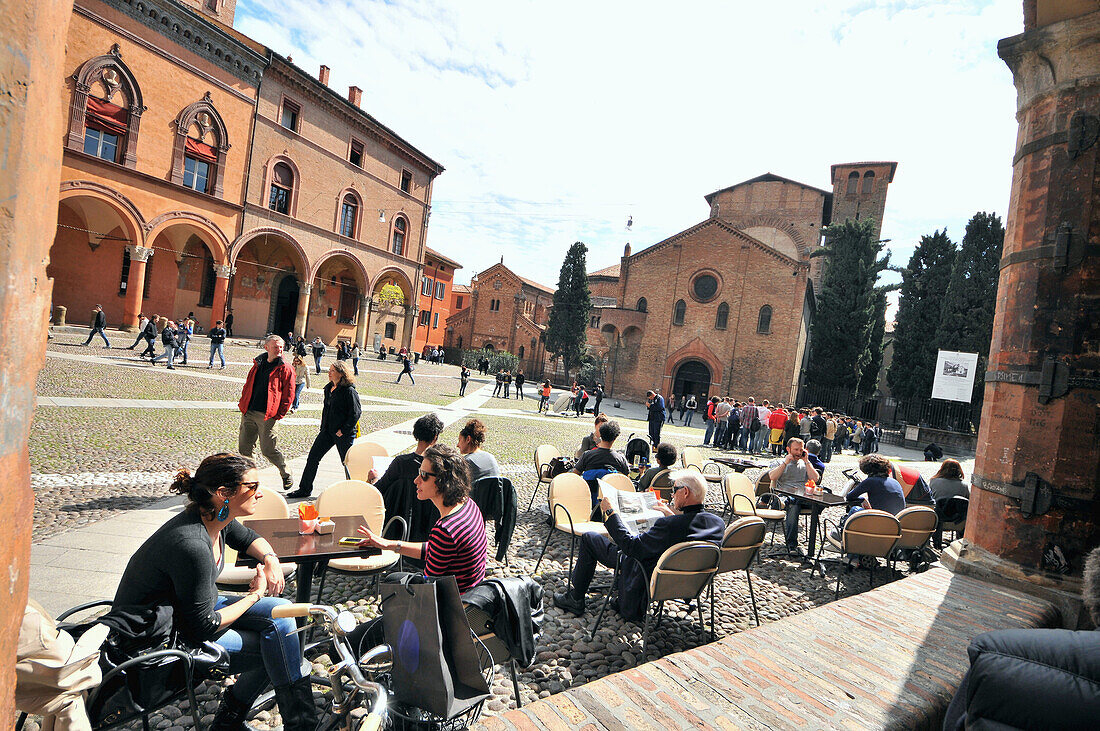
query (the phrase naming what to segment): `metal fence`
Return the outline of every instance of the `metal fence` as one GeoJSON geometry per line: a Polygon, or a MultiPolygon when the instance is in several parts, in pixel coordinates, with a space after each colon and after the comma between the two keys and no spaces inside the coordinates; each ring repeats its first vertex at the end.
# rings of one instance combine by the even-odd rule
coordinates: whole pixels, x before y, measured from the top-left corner
{"type": "Polygon", "coordinates": [[[901,429],[910,425],[926,427],[972,435],[978,432],[982,404],[950,401],[939,399],[912,399],[899,401],[891,397],[877,398],[859,396],[847,389],[817,387],[808,385],[803,388],[800,404],[808,406],[819,406],[830,411],[838,411],[858,419],[879,422],[886,428],[901,429]]]}

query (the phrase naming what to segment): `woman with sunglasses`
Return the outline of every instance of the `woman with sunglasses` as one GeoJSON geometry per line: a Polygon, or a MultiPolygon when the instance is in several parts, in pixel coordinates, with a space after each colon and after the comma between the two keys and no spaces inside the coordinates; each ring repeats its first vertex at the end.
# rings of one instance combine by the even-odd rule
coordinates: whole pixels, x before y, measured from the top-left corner
{"type": "Polygon", "coordinates": [[[433,502],[441,516],[432,528],[424,543],[383,539],[364,525],[357,530],[366,539],[360,544],[398,552],[404,556],[425,562],[425,575],[435,577],[454,576],[460,591],[464,593],[484,580],[487,554],[487,541],[484,518],[476,503],[471,499],[468,467],[462,454],[452,446],[436,445],[425,450],[415,482],[417,500],[433,502]]]}
{"type": "Polygon", "coordinates": [[[230,673],[239,674],[236,684],[225,690],[213,724],[214,729],[245,729],[244,717],[266,685],[272,683],[286,729],[315,728],[318,718],[308,677],[301,676],[301,653],[293,619],[272,619],[271,609],[288,601],[279,597],[285,584],[280,565],[268,542],[236,519],[253,514],[262,495],[254,460],[238,454],[220,453],[205,458],[193,475],[181,468],[170,489],[189,498],[186,509],[169,520],[139,547],[128,563],[113,601],[113,609],[141,610],[163,606],[172,606],[173,628],[191,644],[211,640],[224,647],[230,654],[230,673]],[[226,545],[261,561],[245,596],[219,596],[215,582],[224,565],[224,552],[226,545]]]}

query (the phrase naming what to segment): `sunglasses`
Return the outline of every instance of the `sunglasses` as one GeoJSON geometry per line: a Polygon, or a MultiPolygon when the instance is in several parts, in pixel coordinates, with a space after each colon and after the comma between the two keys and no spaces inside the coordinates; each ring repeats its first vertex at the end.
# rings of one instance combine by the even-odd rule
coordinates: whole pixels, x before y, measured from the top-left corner
{"type": "Polygon", "coordinates": [[[433,472],[426,472],[421,469],[417,471],[421,480],[426,480],[430,477],[433,477],[437,474],[433,472]]]}
{"type": "Polygon", "coordinates": [[[245,483],[243,482],[238,484],[239,491],[252,492],[257,491],[261,484],[257,481],[255,482],[251,482],[245,483]]]}

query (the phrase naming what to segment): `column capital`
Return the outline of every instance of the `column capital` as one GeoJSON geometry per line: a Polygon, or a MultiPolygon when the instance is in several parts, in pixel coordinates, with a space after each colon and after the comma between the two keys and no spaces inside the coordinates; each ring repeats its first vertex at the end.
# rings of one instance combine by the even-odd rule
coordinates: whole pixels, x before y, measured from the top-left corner
{"type": "Polygon", "coordinates": [[[299,285],[300,294],[310,295],[314,284],[310,283],[300,282],[299,285]]]}
{"type": "Polygon", "coordinates": [[[373,303],[373,301],[370,297],[365,295],[360,295],[360,308],[364,311],[368,311],[373,303]]]}
{"type": "Polygon", "coordinates": [[[215,272],[217,278],[228,279],[231,275],[235,273],[235,267],[225,265],[213,264],[212,267],[215,272]]]}
{"type": "Polygon", "coordinates": [[[131,261],[147,262],[152,256],[154,252],[154,249],[135,245],[126,245],[125,250],[129,253],[131,261]]]}

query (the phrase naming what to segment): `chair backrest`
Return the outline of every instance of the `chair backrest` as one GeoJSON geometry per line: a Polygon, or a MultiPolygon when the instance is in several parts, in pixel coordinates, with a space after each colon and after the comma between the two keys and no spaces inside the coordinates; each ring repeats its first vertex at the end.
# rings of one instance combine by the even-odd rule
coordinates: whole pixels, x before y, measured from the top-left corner
{"type": "Polygon", "coordinates": [[[765,528],[765,521],[755,515],[738,519],[729,525],[725,531],[721,547],[721,558],[717,573],[746,569],[764,542],[765,528]]]}
{"type": "Polygon", "coordinates": [[[385,505],[381,494],[378,489],[362,480],[344,480],[332,484],[318,497],[317,506],[319,515],[324,517],[341,516],[362,516],[367,526],[373,531],[380,534],[384,526],[385,516],[385,505]]]}
{"type": "Polygon", "coordinates": [[[748,509],[756,504],[756,494],[750,481],[744,474],[732,471],[723,474],[723,485],[728,503],[735,508],[748,509]],[[735,504],[735,495],[742,495],[747,499],[739,501],[735,504]]]}
{"type": "Polygon", "coordinates": [[[842,544],[846,553],[885,558],[891,552],[901,537],[901,527],[897,517],[885,511],[870,509],[859,511],[846,521],[843,531],[842,544]]]}
{"type": "MultiPolygon", "coordinates": [[[[240,517],[239,522],[244,523],[250,520],[269,519],[284,519],[290,517],[289,506],[282,494],[273,489],[267,489],[261,488],[260,493],[262,497],[257,502],[256,510],[252,515],[240,517]]],[[[238,555],[237,551],[227,545],[225,549],[223,566],[230,567],[235,565],[238,555]]]]}
{"type": "Polygon", "coordinates": [[[945,526],[965,524],[968,511],[969,500],[961,496],[953,496],[953,497],[936,501],[936,510],[942,521],[945,526]]]}
{"type": "Polygon", "coordinates": [[[591,500],[591,494],[588,483],[580,476],[572,472],[567,472],[556,476],[551,480],[548,490],[548,496],[552,518],[557,525],[568,526],[570,516],[574,524],[588,521],[592,511],[591,500]],[[570,513],[568,518],[563,510],[557,509],[558,504],[563,507],[570,513]]]}
{"type": "Polygon", "coordinates": [[[936,529],[938,522],[938,518],[934,509],[926,506],[911,506],[903,510],[896,516],[901,527],[902,534],[896,548],[912,549],[919,548],[925,544],[936,529]]]}
{"type": "Polygon", "coordinates": [[[553,445],[544,444],[537,447],[534,454],[534,461],[537,478],[540,483],[549,482],[551,479],[547,473],[550,461],[555,458],[561,457],[560,451],[553,445]]]}
{"type": "Polygon", "coordinates": [[[758,477],[755,488],[755,495],[758,496],[765,493],[771,492],[771,484],[770,471],[765,468],[758,477]]]}
{"type": "Polygon", "coordinates": [[[621,491],[630,492],[635,492],[636,488],[630,478],[623,474],[616,472],[612,472],[600,478],[599,479],[612,487],[621,491]]]}
{"type": "Polygon", "coordinates": [[[651,576],[650,589],[650,601],[662,601],[670,599],[693,599],[697,597],[717,570],[720,560],[720,550],[716,544],[705,541],[691,541],[673,545],[660,556],[651,576]]]}
{"type": "Polygon", "coordinates": [[[386,449],[377,443],[366,441],[357,441],[348,451],[345,457],[344,463],[351,479],[366,480],[368,473],[373,467],[373,460],[374,456],[389,457],[386,449]]]}
{"type": "Polygon", "coordinates": [[[700,450],[696,447],[687,446],[682,448],[680,457],[682,466],[686,468],[689,467],[695,467],[701,471],[706,464],[706,460],[700,450]]]}

